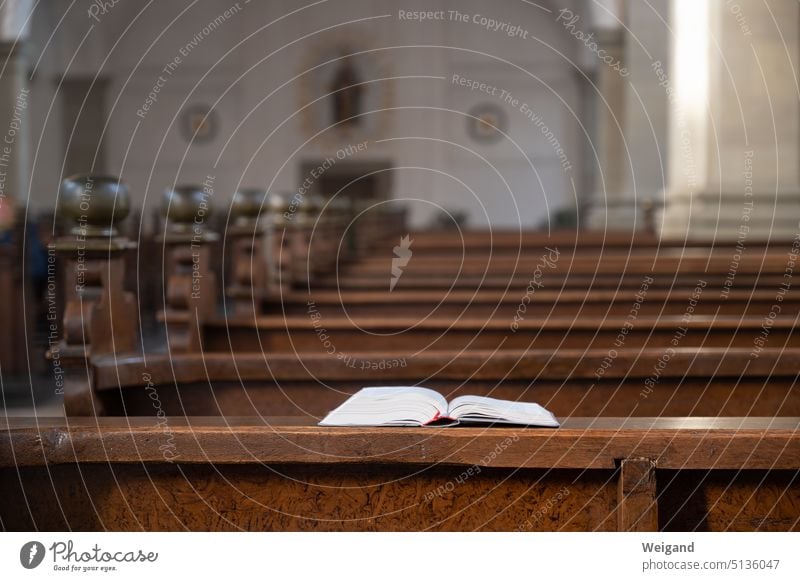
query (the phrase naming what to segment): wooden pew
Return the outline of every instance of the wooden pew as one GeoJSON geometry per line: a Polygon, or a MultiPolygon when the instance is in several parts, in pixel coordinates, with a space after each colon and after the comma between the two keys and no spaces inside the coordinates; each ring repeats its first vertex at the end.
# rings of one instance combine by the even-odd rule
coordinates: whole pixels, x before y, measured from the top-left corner
{"type": "MultiPolygon", "coordinates": [[[[414,326],[401,319],[370,320],[365,324],[371,331],[394,333],[386,337],[364,338],[363,331],[344,318],[328,318],[321,310],[322,329],[331,334],[332,355],[311,314],[286,319],[279,317],[198,319],[194,327],[200,331],[195,349],[204,351],[200,357],[178,355],[179,349],[172,349],[165,359],[147,355],[157,372],[147,366],[137,355],[101,350],[91,353],[89,377],[71,379],[65,400],[68,415],[149,413],[152,388],[158,386],[168,413],[177,415],[311,413],[319,417],[365,384],[423,382],[450,394],[458,389],[512,399],[527,398],[546,404],[562,415],[688,415],[724,413],[731,415],[794,415],[793,375],[777,359],[785,354],[757,353],[760,364],[735,382],[721,369],[736,369],[731,360],[716,361],[728,352],[744,363],[755,349],[754,341],[762,330],[763,319],[695,316],[686,324],[681,316],[637,316],[630,332],[620,335],[628,320],[628,316],[606,317],[603,323],[572,318],[523,319],[514,330],[510,319],[447,321],[448,329],[438,319],[397,335],[398,325],[414,326]],[[724,346],[722,355],[701,350],[682,355],[682,365],[670,360],[669,372],[659,369],[657,395],[645,394],[644,384],[655,372],[659,358],[681,359],[672,353],[697,344],[724,346]],[[164,369],[185,369],[188,364],[191,374],[164,379],[164,369]],[[241,363],[250,375],[246,389],[236,383],[241,363]],[[447,333],[428,350],[424,342],[445,329],[447,333]],[[227,352],[255,354],[230,360],[224,356],[227,352]],[[260,366],[262,351],[270,351],[267,367],[260,366]],[[604,360],[611,358],[614,371],[608,371],[604,360]],[[205,380],[192,374],[203,369],[205,380]],[[570,345],[579,349],[563,355],[570,345]],[[298,376],[296,371],[316,371],[298,376]],[[299,362],[293,351],[303,354],[299,362]]],[[[778,319],[770,328],[769,345],[782,348],[794,344],[788,319],[778,319]]],[[[200,310],[188,311],[182,323],[200,315],[200,310]]],[[[105,292],[116,297],[122,288],[111,286],[105,292]]],[[[167,287],[188,289],[189,283],[167,287]]],[[[213,293],[215,289],[204,285],[203,292],[213,293]]],[[[191,279],[188,269],[179,276],[191,279]]],[[[213,279],[201,277],[202,285],[213,279]]]]}
{"type": "Polygon", "coordinates": [[[261,220],[262,208],[266,200],[266,192],[253,188],[247,188],[236,191],[231,204],[230,218],[234,221],[225,230],[228,244],[231,248],[232,278],[226,289],[226,294],[232,301],[232,313],[238,316],[245,316],[261,310],[257,307],[272,297],[266,259],[268,239],[261,220]]]}
{"type": "Polygon", "coordinates": [[[365,385],[421,385],[437,390],[448,398],[469,394],[540,403],[562,418],[577,416],[800,416],[797,381],[800,368],[800,349],[766,349],[754,360],[746,349],[682,348],[670,351],[656,349],[621,351],[611,358],[608,351],[511,351],[427,352],[410,357],[400,353],[300,354],[213,354],[109,356],[93,359],[92,388],[98,414],[148,416],[161,409],[166,415],[191,416],[301,415],[319,419],[365,385]]]}
{"type": "MultiPolygon", "coordinates": [[[[517,272],[530,273],[543,258],[552,263],[548,270],[587,273],[611,269],[642,274],[670,272],[707,273],[724,274],[731,268],[731,259],[729,252],[703,248],[681,249],[662,249],[655,251],[648,249],[581,252],[571,254],[555,249],[545,249],[542,257],[523,254],[517,256],[465,257],[459,261],[447,256],[427,256],[416,253],[404,269],[404,274],[480,274],[499,273],[505,275],[517,272]]],[[[744,254],[738,262],[738,267],[743,271],[758,272],[782,272],[786,268],[787,253],[761,248],[744,254]]],[[[388,260],[382,256],[362,259],[348,268],[347,273],[357,275],[376,274],[381,275],[385,273],[388,260]]]]}
{"type": "Polygon", "coordinates": [[[61,258],[66,286],[64,290],[65,302],[60,341],[49,348],[48,355],[55,367],[63,368],[63,391],[66,405],[75,415],[94,415],[97,411],[93,390],[87,388],[91,374],[91,358],[107,354],[135,352],[139,346],[137,308],[135,295],[124,290],[126,252],[136,247],[128,239],[118,235],[117,227],[130,211],[130,198],[126,185],[114,177],[85,175],[67,178],[62,182],[59,199],[60,211],[73,220],[71,232],[53,242],[52,247],[61,258]]]}
{"type": "MultiPolygon", "coordinates": [[[[506,286],[529,281],[536,276],[549,286],[574,275],[589,277],[617,273],[627,278],[634,277],[655,276],[663,284],[675,285],[670,280],[679,275],[681,280],[689,276],[695,280],[709,276],[717,279],[727,276],[732,270],[772,276],[783,276],[791,263],[787,253],[774,252],[744,256],[736,263],[728,253],[701,250],[674,255],[661,252],[630,255],[609,254],[561,256],[555,261],[535,255],[510,258],[465,259],[460,261],[449,258],[425,259],[414,255],[403,269],[399,284],[406,278],[415,281],[433,276],[446,282],[444,289],[449,288],[456,279],[463,277],[473,282],[484,277],[495,279],[504,277],[506,286]]],[[[391,268],[392,254],[388,251],[385,258],[364,259],[341,270],[338,280],[350,277],[373,281],[373,289],[387,289],[391,268]]],[[[338,279],[324,278],[322,284],[328,287],[338,279]]],[[[793,262],[797,261],[796,248],[793,262]]],[[[793,273],[794,266],[787,272],[793,273]]]]}
{"type": "MultiPolygon", "coordinates": [[[[711,246],[699,243],[692,246],[638,244],[640,238],[618,234],[610,238],[611,244],[603,247],[602,238],[590,233],[581,233],[581,243],[562,234],[549,237],[541,234],[526,236],[528,240],[542,242],[539,246],[518,247],[514,252],[484,252],[478,243],[460,258],[448,253],[446,242],[442,253],[433,244],[418,246],[417,239],[411,246],[413,253],[397,278],[391,275],[399,238],[388,235],[370,238],[361,231],[361,236],[369,240],[371,251],[368,256],[356,259],[345,251],[351,246],[345,239],[350,229],[333,229],[329,234],[330,243],[320,243],[314,251],[309,250],[314,240],[318,242],[325,236],[312,236],[311,230],[302,224],[318,221],[312,215],[319,205],[306,204],[295,207],[285,199],[271,194],[267,212],[270,216],[268,263],[271,267],[268,284],[281,291],[269,294],[273,300],[284,297],[293,288],[340,291],[357,290],[376,292],[389,290],[467,291],[524,289],[534,279],[552,290],[637,288],[647,276],[654,279],[652,285],[666,289],[694,287],[701,278],[711,288],[721,290],[730,287],[743,291],[755,289],[777,289],[785,280],[784,275],[789,267],[794,241],[752,244],[744,250],[724,244],[711,246]],[[308,258],[323,257],[326,269],[315,268],[308,258]],[[336,272],[326,276],[333,266],[336,272]],[[281,219],[288,214],[291,220],[281,219]]],[[[233,257],[244,265],[253,266],[252,256],[233,257]]],[[[446,240],[454,234],[431,233],[432,240],[446,240]]]]}
{"type": "MultiPolygon", "coordinates": [[[[786,281],[782,273],[765,273],[749,274],[745,272],[737,273],[732,277],[726,274],[665,271],[657,274],[602,271],[588,273],[571,272],[565,273],[547,272],[541,280],[544,288],[555,290],[607,290],[639,288],[646,276],[652,278],[654,287],[665,289],[690,289],[697,285],[698,279],[702,279],[717,293],[731,284],[737,290],[777,289],[786,281]]],[[[394,291],[437,291],[441,294],[452,291],[473,292],[496,290],[522,293],[531,282],[534,271],[524,273],[497,275],[474,275],[444,276],[433,273],[425,276],[400,276],[394,291]]],[[[352,274],[320,277],[313,285],[313,290],[379,292],[387,292],[389,285],[390,263],[387,259],[385,273],[376,275],[358,276],[352,274]]]]}
{"type": "MultiPolygon", "coordinates": [[[[326,317],[364,317],[376,315],[422,319],[428,317],[505,317],[510,320],[519,311],[520,315],[554,316],[616,315],[628,314],[636,300],[641,288],[564,290],[533,287],[529,289],[464,291],[456,290],[445,292],[432,290],[352,291],[319,290],[287,292],[280,297],[280,302],[274,301],[266,303],[263,310],[265,314],[295,316],[308,314],[310,302],[326,317]]],[[[694,288],[648,289],[637,311],[643,315],[682,315],[688,311],[692,314],[766,316],[776,302],[776,289],[732,290],[722,297],[718,289],[711,289],[705,280],[696,280],[694,288]]],[[[781,315],[796,315],[800,309],[800,293],[787,293],[781,304],[781,315]]]]}
{"type": "Polygon", "coordinates": [[[213,207],[209,200],[210,194],[201,186],[184,185],[165,192],[162,202],[166,220],[165,233],[159,240],[165,247],[165,272],[169,273],[166,278],[164,307],[157,315],[157,319],[167,326],[170,349],[176,352],[195,351],[200,345],[199,323],[214,315],[216,310],[217,294],[216,275],[211,265],[210,245],[218,241],[218,235],[209,230],[207,223],[213,207]]]}
{"type": "MultiPolygon", "coordinates": [[[[93,413],[127,413],[127,417],[61,421],[9,420],[0,427],[0,521],[5,529],[98,530],[730,530],[792,530],[799,527],[797,471],[800,467],[794,389],[798,366],[796,350],[762,350],[752,357],[757,319],[692,319],[678,349],[671,348],[681,317],[638,318],[619,351],[613,347],[625,319],[618,317],[594,330],[605,343],[592,349],[591,320],[587,322],[577,350],[530,351],[530,340],[541,321],[525,318],[509,338],[508,320],[483,321],[487,333],[470,321],[457,327],[447,342],[450,348],[479,330],[478,346],[503,342],[501,351],[427,352],[411,355],[409,338],[365,341],[362,332],[341,320],[323,323],[341,334],[335,337],[339,352],[319,352],[320,336],[303,316],[295,336],[309,351],[298,357],[286,350],[267,355],[182,354],[147,358],[109,349],[108,323],[126,312],[118,276],[96,282],[90,349],[79,352],[89,372],[83,387],[70,394],[85,396],[93,413]],[[428,380],[449,395],[463,391],[536,399],[566,418],[557,431],[514,428],[334,429],[317,427],[313,418],[265,418],[281,401],[294,403],[293,416],[316,404],[320,415],[358,387],[377,378],[402,383],[428,380]],[[617,408],[632,416],[646,413],[741,413],[751,418],[601,418],[617,408]],[[724,349],[682,349],[712,336],[724,349]],[[386,359],[404,354],[409,359],[386,370],[386,359]],[[218,412],[223,418],[169,416],[218,412]],[[576,416],[581,409],[590,409],[590,419],[576,416]]],[[[789,321],[783,318],[770,325],[769,344],[794,346],[789,321]]],[[[198,323],[198,344],[205,347],[209,330],[222,322],[179,304],[198,323]]],[[[249,326],[238,320],[250,345],[257,330],[270,330],[276,321],[260,320],[249,326]]],[[[564,325],[542,329],[547,340],[564,342],[564,325]]],[[[395,330],[405,322],[366,321],[371,330],[395,330]]],[[[97,257],[113,246],[95,239],[97,257]]],[[[443,329],[436,321],[413,339],[443,329]]],[[[270,348],[281,347],[279,332],[268,336],[270,348]]]]}
{"type": "Polygon", "coordinates": [[[226,531],[367,530],[400,531],[531,531],[788,531],[800,528],[800,424],[798,418],[570,418],[558,429],[482,428],[385,428],[377,429],[321,428],[295,418],[165,418],[160,423],[148,417],[57,420],[9,419],[0,424],[0,521],[6,530],[226,531]]]}
{"type": "Polygon", "coordinates": [[[517,322],[503,318],[420,319],[413,317],[405,319],[396,317],[328,318],[319,310],[298,317],[264,316],[253,321],[217,318],[209,320],[203,325],[202,347],[206,352],[326,352],[334,348],[339,352],[399,352],[413,354],[436,350],[555,349],[637,349],[645,347],[748,347],[800,347],[800,333],[795,333],[796,317],[777,317],[765,323],[765,317],[749,317],[697,315],[687,322],[679,315],[630,317],[617,315],[591,318],[529,316],[517,322]]]}
{"type": "MultiPolygon", "coordinates": [[[[728,248],[735,247],[738,241],[734,240],[714,240],[712,244],[707,240],[697,240],[663,239],[646,232],[636,231],[553,230],[549,232],[545,231],[521,230],[495,228],[491,229],[472,229],[460,231],[433,230],[423,231],[405,230],[414,241],[413,247],[418,250],[442,255],[468,253],[472,255],[483,252],[503,253],[536,252],[548,246],[566,250],[573,249],[597,249],[601,248],[627,250],[633,248],[649,248],[653,249],[705,247],[728,248]]],[[[777,241],[747,239],[746,247],[774,246],[779,248],[784,246],[786,241],[777,241]]]]}

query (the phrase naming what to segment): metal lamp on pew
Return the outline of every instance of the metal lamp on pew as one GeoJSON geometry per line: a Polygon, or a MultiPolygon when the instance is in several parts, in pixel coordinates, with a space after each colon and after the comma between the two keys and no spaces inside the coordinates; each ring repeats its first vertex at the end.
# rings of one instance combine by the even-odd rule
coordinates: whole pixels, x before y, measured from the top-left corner
{"type": "Polygon", "coordinates": [[[309,286],[320,269],[321,260],[320,237],[315,231],[317,224],[321,207],[319,197],[309,195],[298,199],[291,219],[289,223],[290,231],[290,242],[292,278],[294,287],[305,288],[309,286]]]}
{"type": "Polygon", "coordinates": [[[165,269],[168,278],[165,283],[165,306],[158,314],[158,320],[166,324],[170,351],[179,352],[195,351],[200,349],[200,331],[203,322],[213,315],[216,307],[216,277],[210,268],[210,243],[218,241],[219,236],[207,228],[207,221],[212,211],[210,196],[201,186],[183,185],[165,191],[162,203],[165,219],[165,233],[157,239],[164,245],[166,254],[165,269]]]}
{"type": "Polygon", "coordinates": [[[266,282],[267,296],[269,300],[279,300],[282,296],[290,291],[293,285],[292,256],[292,231],[290,227],[296,210],[290,195],[271,192],[267,196],[265,205],[268,218],[266,244],[267,278],[266,282]]]}
{"type": "Polygon", "coordinates": [[[335,247],[335,260],[341,263],[348,262],[353,256],[354,230],[351,226],[353,217],[351,205],[346,198],[335,196],[331,196],[327,205],[327,211],[331,225],[332,236],[335,247]]]}
{"type": "Polygon", "coordinates": [[[226,288],[226,293],[233,302],[233,316],[255,316],[263,312],[263,304],[268,295],[267,281],[268,277],[265,239],[266,233],[261,218],[263,206],[267,198],[267,191],[255,188],[241,188],[234,194],[231,209],[232,226],[225,232],[231,246],[232,274],[233,282],[226,288]]]}
{"type": "Polygon", "coordinates": [[[376,209],[377,199],[371,198],[358,198],[353,200],[353,218],[351,226],[354,230],[354,249],[356,258],[362,258],[370,255],[375,243],[380,236],[380,228],[381,226],[377,208],[376,209]]]}
{"type": "Polygon", "coordinates": [[[66,179],[60,184],[59,209],[73,224],[69,234],[58,239],[50,246],[65,259],[66,295],[63,324],[59,341],[55,321],[50,323],[50,348],[48,352],[56,381],[56,391],[63,393],[66,412],[71,415],[101,415],[103,407],[94,396],[86,371],[89,359],[107,354],[131,352],[137,348],[137,312],[134,295],[124,290],[124,252],[136,248],[136,244],[119,235],[117,227],[128,215],[131,205],[128,187],[115,176],[76,175],[66,179]]]}
{"type": "Polygon", "coordinates": [[[307,199],[308,205],[309,218],[314,218],[310,240],[310,248],[314,257],[313,266],[314,277],[329,273],[335,269],[337,257],[339,238],[337,234],[337,219],[334,208],[322,196],[312,195],[307,199]]]}

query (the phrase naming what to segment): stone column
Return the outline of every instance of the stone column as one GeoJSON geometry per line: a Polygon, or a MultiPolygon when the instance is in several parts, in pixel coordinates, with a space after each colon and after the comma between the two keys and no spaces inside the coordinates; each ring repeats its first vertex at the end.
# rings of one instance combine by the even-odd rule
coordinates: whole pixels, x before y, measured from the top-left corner
{"type": "Polygon", "coordinates": [[[670,37],[668,22],[671,0],[651,0],[647,2],[626,2],[626,24],[636,37],[629,36],[625,46],[625,66],[629,74],[625,80],[624,138],[625,148],[622,164],[624,187],[623,199],[628,203],[628,220],[632,220],[632,208],[636,208],[636,229],[652,231],[654,227],[652,210],[660,206],[666,183],[668,135],[668,103],[667,94],[655,72],[656,68],[666,69],[669,63],[670,37]]]}
{"type": "MultiPolygon", "coordinates": [[[[586,226],[591,229],[608,230],[631,229],[634,221],[633,204],[624,200],[623,163],[625,152],[623,131],[626,81],[620,72],[600,61],[597,65],[597,128],[595,146],[600,163],[595,172],[596,178],[591,204],[586,220],[586,226]]],[[[594,36],[599,51],[603,51],[616,62],[624,63],[624,37],[622,28],[607,28],[597,30],[594,36]]]]}
{"type": "Polygon", "coordinates": [[[751,239],[786,238],[796,234],[800,217],[800,192],[798,172],[800,112],[797,63],[800,5],[782,0],[736,0],[735,4],[721,0],[673,0],[671,66],[661,77],[670,100],[669,176],[662,222],[658,223],[662,237],[727,240],[737,239],[740,233],[751,239]]]}
{"type": "Polygon", "coordinates": [[[29,176],[29,162],[28,155],[29,147],[28,132],[29,96],[27,62],[24,50],[30,27],[26,22],[31,10],[31,0],[7,0],[0,9],[0,67],[3,71],[0,86],[0,204],[5,196],[19,197],[26,195],[29,176]]]}

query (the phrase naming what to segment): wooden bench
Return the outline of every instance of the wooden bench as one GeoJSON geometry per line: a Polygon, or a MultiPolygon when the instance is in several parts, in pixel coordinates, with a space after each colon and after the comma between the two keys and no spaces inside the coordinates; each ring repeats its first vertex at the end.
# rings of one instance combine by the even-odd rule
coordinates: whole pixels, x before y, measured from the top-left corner
{"type": "MultiPolygon", "coordinates": [[[[192,310],[193,272],[192,266],[169,286],[170,305],[183,307],[182,313],[167,313],[183,327],[169,354],[175,360],[179,349],[223,353],[270,353],[268,360],[277,365],[282,355],[288,366],[317,365],[321,370],[336,362],[366,358],[371,376],[348,369],[349,376],[335,378],[343,388],[338,395],[352,393],[353,388],[378,381],[421,382],[432,375],[421,366],[425,354],[434,362],[467,361],[466,367],[450,367],[450,376],[433,374],[434,386],[450,391],[456,381],[485,393],[500,386],[500,396],[517,399],[537,376],[524,365],[513,375],[516,360],[536,361],[572,348],[571,363],[551,368],[540,401],[556,404],[558,413],[603,415],[616,408],[626,414],[690,414],[719,412],[708,398],[700,407],[669,404],[673,396],[652,399],[640,410],[636,397],[628,397],[628,404],[598,405],[597,397],[607,397],[609,385],[592,389],[585,382],[591,370],[598,375],[603,359],[613,359],[618,372],[628,373],[645,348],[652,351],[642,359],[652,361],[691,346],[735,348],[744,361],[762,356],[762,349],[796,348],[793,317],[781,317],[771,321],[765,338],[765,317],[747,317],[695,315],[688,323],[679,315],[654,316],[562,317],[526,317],[516,323],[511,317],[446,319],[406,320],[396,317],[349,319],[327,316],[326,310],[289,317],[211,317],[199,307],[192,310]],[[474,362],[489,363],[495,374],[483,377],[483,383],[472,386],[474,362]],[[415,361],[413,366],[388,377],[380,361],[415,361]],[[570,376],[569,370],[582,365],[582,375],[570,376]],[[562,390],[559,380],[571,386],[562,390]],[[294,350],[303,355],[298,363],[294,350]],[[555,393],[569,394],[561,400],[555,393]],[[459,353],[463,348],[475,353],[459,353]],[[551,372],[560,368],[560,376],[551,372]]],[[[92,377],[104,355],[119,353],[126,359],[138,343],[130,311],[134,299],[122,292],[120,252],[130,246],[120,239],[96,236],[87,241],[93,252],[83,255],[91,277],[83,283],[81,296],[72,296],[65,312],[65,339],[59,346],[60,359],[69,363],[67,410],[72,415],[107,413],[96,408],[100,397],[109,399],[114,387],[100,383],[95,390],[92,377]]],[[[792,413],[784,403],[793,384],[783,379],[763,404],[756,404],[754,386],[768,384],[769,372],[761,371],[751,377],[750,390],[738,408],[725,405],[726,413],[742,415],[792,413]]],[[[301,377],[306,382],[300,404],[319,399],[315,413],[324,413],[336,403],[319,395],[324,389],[309,384],[313,377],[301,377]]],[[[170,407],[171,413],[215,413],[207,395],[200,398],[195,390],[196,407],[170,407]]],[[[268,379],[266,393],[292,378],[283,374],[268,375],[262,370],[260,380],[268,379]]],[[[201,297],[214,297],[216,290],[211,277],[199,277],[201,297]]],[[[254,408],[257,413],[278,413],[275,400],[266,399],[254,408]]],[[[142,394],[146,383],[143,374],[124,383],[126,388],[137,386],[142,394]]],[[[208,234],[202,229],[196,251],[201,261],[208,234]]],[[[59,244],[65,253],[75,254],[77,245],[69,238],[59,244]]],[[[718,386],[723,401],[728,402],[735,385],[718,386]]],[[[640,368],[639,379],[643,381],[655,371],[653,363],[640,368]]],[[[227,371],[222,375],[208,374],[210,382],[231,381],[227,371]]],[[[626,379],[625,394],[634,395],[642,390],[626,379]]],[[[178,393],[190,382],[182,377],[176,379],[178,393]]],[[[77,288],[79,269],[67,269],[75,277],[70,288],[77,288]]],[[[672,389],[660,393],[673,394],[678,375],[672,375],[672,389]]],[[[222,413],[239,413],[235,407],[224,406],[222,413]]],[[[696,386],[715,374],[699,375],[696,386]]],[[[696,391],[689,402],[701,401],[696,391]]],[[[192,252],[188,264],[195,264],[192,252]]]]}
{"type": "MultiPolygon", "coordinates": [[[[726,243],[710,246],[706,243],[687,244],[666,241],[662,244],[647,236],[617,233],[610,235],[563,233],[500,233],[500,251],[484,245],[485,233],[463,233],[465,240],[472,240],[465,255],[458,257],[447,251],[462,236],[448,233],[414,233],[413,253],[396,282],[398,290],[499,289],[524,289],[530,282],[542,257],[557,258],[553,268],[542,268],[547,289],[637,288],[646,275],[654,278],[653,286],[668,288],[693,288],[702,277],[715,290],[734,283],[742,291],[755,288],[775,289],[783,282],[792,241],[752,243],[745,251],[726,243]],[[515,237],[527,245],[507,246],[515,237]]],[[[231,238],[250,240],[243,244],[233,243],[236,248],[230,258],[238,275],[226,291],[238,305],[278,300],[293,288],[384,291],[389,288],[397,237],[398,224],[386,221],[379,230],[372,227],[366,231],[341,226],[348,218],[327,210],[316,216],[320,205],[306,204],[294,209],[285,199],[260,193],[257,200],[247,203],[235,199],[232,211],[244,228],[237,226],[231,238]],[[354,233],[360,236],[358,246],[372,249],[366,257],[352,251],[346,237],[354,233]],[[265,216],[270,225],[262,231],[258,219],[265,216]]]]}
{"type": "MultiPolygon", "coordinates": [[[[574,290],[532,287],[532,293],[525,289],[467,291],[461,290],[438,291],[434,290],[356,291],[314,290],[310,292],[296,291],[283,294],[278,301],[270,301],[264,305],[264,314],[295,316],[308,314],[310,302],[327,317],[340,317],[392,316],[421,319],[429,317],[491,317],[512,319],[519,310],[521,315],[548,316],[624,315],[630,312],[634,303],[639,303],[638,312],[642,315],[684,315],[687,311],[692,315],[731,315],[765,317],[776,302],[776,289],[733,290],[721,295],[718,289],[709,288],[707,282],[695,280],[695,288],[648,288],[642,301],[636,301],[641,288],[574,290]]],[[[781,302],[781,316],[796,315],[800,309],[800,293],[787,293],[781,302]]]]}
{"type": "Polygon", "coordinates": [[[307,315],[294,317],[270,316],[237,319],[213,318],[203,324],[202,349],[211,352],[331,352],[396,352],[416,354],[428,351],[474,349],[488,350],[503,349],[638,349],[646,347],[748,347],[755,350],[765,347],[800,347],[800,333],[795,333],[797,317],[777,317],[765,323],[765,317],[750,317],[697,315],[687,321],[679,315],[629,317],[617,315],[588,317],[528,317],[516,322],[509,318],[484,318],[464,317],[456,319],[433,318],[363,317],[346,319],[326,316],[324,311],[318,310],[307,315]]]}
{"type": "MultiPolygon", "coordinates": [[[[702,240],[662,239],[645,232],[631,231],[554,230],[550,231],[517,230],[504,228],[480,229],[472,229],[458,231],[437,230],[419,231],[405,231],[414,242],[413,247],[418,250],[442,255],[453,254],[491,252],[496,253],[537,252],[549,246],[564,249],[615,249],[648,248],[655,249],[709,247],[729,249],[737,245],[737,240],[702,240]]],[[[747,248],[770,246],[779,248],[785,245],[786,241],[760,240],[749,238],[746,243],[747,248]]]]}
{"type": "MultiPolygon", "coordinates": [[[[786,280],[782,274],[749,274],[743,271],[730,278],[729,274],[664,272],[656,275],[650,274],[604,271],[588,273],[571,272],[567,273],[546,272],[540,280],[544,289],[553,290],[599,290],[638,289],[646,279],[653,279],[652,287],[666,290],[695,288],[699,280],[705,281],[709,289],[718,296],[723,288],[729,287],[744,292],[762,289],[778,289],[786,280]]],[[[442,294],[453,291],[469,292],[500,291],[523,293],[532,280],[533,272],[510,275],[475,275],[443,276],[432,273],[425,276],[400,276],[393,292],[406,291],[436,291],[442,294]]],[[[320,276],[311,287],[311,291],[342,291],[386,292],[389,286],[390,264],[388,260],[385,273],[377,275],[358,276],[349,274],[320,276]]],[[[308,287],[300,287],[300,292],[308,292],[308,287]]],[[[283,296],[290,290],[285,289],[283,296]]]]}
{"type": "MultiPolygon", "coordinates": [[[[579,252],[574,254],[558,253],[548,250],[542,253],[549,263],[541,267],[544,272],[587,274],[607,272],[623,272],[638,274],[690,273],[700,277],[704,274],[726,274],[732,267],[732,260],[730,251],[699,249],[670,249],[654,251],[646,248],[636,252],[628,251],[579,252]]],[[[507,256],[464,257],[460,260],[449,257],[432,256],[427,257],[418,253],[411,257],[403,270],[403,276],[446,275],[495,275],[532,274],[543,256],[526,254],[507,256]]],[[[787,266],[787,253],[774,250],[767,252],[752,250],[738,260],[736,266],[744,272],[760,272],[764,274],[782,274],[787,266]]],[[[344,274],[358,276],[385,276],[392,257],[390,252],[386,257],[363,258],[347,267],[344,274]]]]}
{"type": "Polygon", "coordinates": [[[210,354],[105,356],[93,359],[92,375],[66,394],[67,412],[90,409],[98,415],[152,416],[155,403],[167,415],[184,416],[296,415],[318,419],[366,385],[421,385],[438,390],[449,399],[465,394],[484,395],[503,399],[538,402],[562,418],[577,416],[800,416],[797,381],[800,368],[800,349],[766,350],[755,360],[743,349],[679,349],[669,352],[657,349],[639,351],[625,350],[610,358],[608,351],[511,351],[429,352],[410,357],[398,353],[304,354],[210,354]]]}
{"type": "Polygon", "coordinates": [[[361,429],[316,427],[303,420],[275,418],[166,418],[151,417],[56,420],[8,420],[0,424],[0,520],[5,530],[96,531],[223,531],[372,530],[395,531],[531,531],[788,531],[800,528],[800,421],[796,418],[571,418],[558,429],[480,428],[361,429]]]}

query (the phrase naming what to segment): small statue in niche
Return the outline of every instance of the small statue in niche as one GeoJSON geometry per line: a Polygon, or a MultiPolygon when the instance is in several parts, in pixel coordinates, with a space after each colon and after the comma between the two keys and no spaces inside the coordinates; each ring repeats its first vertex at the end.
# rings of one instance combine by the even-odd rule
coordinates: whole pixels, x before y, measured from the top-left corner
{"type": "Polygon", "coordinates": [[[340,64],[329,87],[331,98],[333,123],[340,123],[344,125],[356,126],[360,124],[361,100],[363,89],[360,78],[350,59],[346,57],[340,64]]]}

